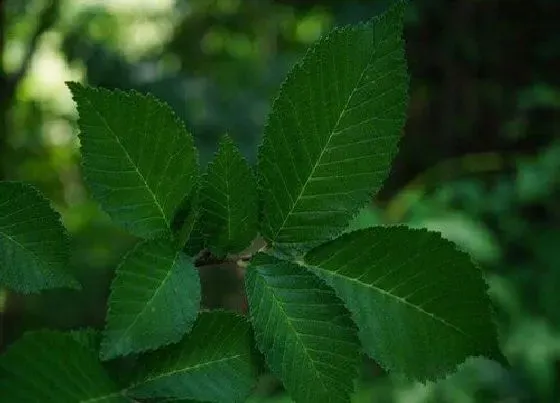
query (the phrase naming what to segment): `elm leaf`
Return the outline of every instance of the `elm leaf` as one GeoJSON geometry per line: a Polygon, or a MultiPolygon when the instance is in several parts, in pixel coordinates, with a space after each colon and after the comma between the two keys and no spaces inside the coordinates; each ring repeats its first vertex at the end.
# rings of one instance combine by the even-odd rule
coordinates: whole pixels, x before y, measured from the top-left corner
{"type": "Polygon", "coordinates": [[[289,74],[273,104],[258,155],[258,177],[263,208],[262,235],[274,243],[301,245],[320,243],[343,231],[352,217],[378,191],[389,172],[405,120],[408,81],[402,36],[405,1],[400,1],[385,14],[365,24],[335,29],[310,49],[304,58],[289,74]]]}
{"type": "Polygon", "coordinates": [[[137,92],[85,87],[76,83],[67,83],[78,106],[82,160],[84,176],[94,197],[113,220],[135,235],[148,239],[171,235],[174,218],[183,201],[194,189],[198,175],[198,157],[192,136],[187,132],[183,124],[169,107],[150,95],[143,95],[137,92]]]}
{"type": "Polygon", "coordinates": [[[347,233],[308,252],[305,257],[305,264],[330,285],[347,306],[360,330],[360,337],[366,352],[386,369],[415,380],[425,381],[444,377],[470,356],[482,356],[504,362],[505,359],[499,349],[487,288],[482,272],[471,260],[469,256],[439,234],[422,229],[411,229],[403,226],[370,228],[347,233]]]}
{"type": "Polygon", "coordinates": [[[142,241],[125,257],[116,271],[116,276],[112,284],[112,291],[110,296],[106,327],[101,346],[101,358],[106,360],[126,355],[155,349],[165,345],[179,341],[191,328],[197,316],[200,305],[201,293],[200,280],[191,258],[177,249],[170,239],[142,241]]]}
{"type": "Polygon", "coordinates": [[[5,286],[15,291],[27,294],[60,287],[80,289],[80,285],[69,273],[67,268],[69,256],[68,245],[69,241],[67,233],[60,220],[60,215],[51,208],[48,200],[33,186],[17,182],[0,182],[0,284],[5,286]]]}

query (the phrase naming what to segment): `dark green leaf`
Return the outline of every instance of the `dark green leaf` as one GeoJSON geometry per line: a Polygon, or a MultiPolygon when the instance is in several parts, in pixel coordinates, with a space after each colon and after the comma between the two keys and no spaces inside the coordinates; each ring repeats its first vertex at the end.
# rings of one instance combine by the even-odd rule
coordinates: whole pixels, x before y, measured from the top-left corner
{"type": "Polygon", "coordinates": [[[145,358],[144,364],[146,371],[128,391],[131,396],[141,399],[162,397],[176,399],[190,399],[214,402],[242,402],[248,395],[255,381],[255,370],[253,362],[252,337],[250,326],[244,318],[231,312],[214,311],[201,313],[191,332],[179,343],[153,353],[145,358]]]}
{"type": "Polygon", "coordinates": [[[125,403],[132,401],[124,397],[115,384],[111,381],[98,361],[96,353],[76,340],[72,335],[53,331],[39,331],[24,335],[22,339],[13,344],[0,359],[0,401],[8,403],[108,403],[125,403]]]}
{"type": "Polygon", "coordinates": [[[456,249],[452,243],[442,238],[438,233],[403,227],[378,227],[351,232],[312,250],[305,256],[305,262],[332,286],[351,312],[360,330],[360,337],[367,353],[386,369],[416,380],[434,379],[445,376],[468,357],[480,355],[503,361],[499,348],[486,285],[481,271],[473,263],[467,254],[456,249]]]}
{"type": "Polygon", "coordinates": [[[98,354],[99,350],[101,336],[99,331],[95,329],[91,328],[82,328],[84,329],[73,330],[68,333],[73,337],[73,339],[77,342],[98,354]]]}
{"type": "Polygon", "coordinates": [[[107,212],[113,220],[134,234],[146,238],[171,235],[172,223],[178,208],[194,187],[198,173],[197,155],[192,138],[170,108],[150,95],[143,95],[134,91],[125,92],[84,87],[76,83],[68,83],[79,110],[80,137],[84,176],[95,198],[107,212]]]}
{"type": "Polygon", "coordinates": [[[15,291],[23,293],[35,293],[42,290],[63,287],[79,289],[80,285],[68,272],[68,236],[60,220],[59,214],[52,210],[47,199],[36,189],[29,185],[17,182],[0,182],[0,285],[4,285],[15,291]]]}
{"type": "Polygon", "coordinates": [[[209,249],[215,254],[219,256],[234,252],[238,252],[249,246],[257,232],[257,221],[258,215],[256,182],[252,170],[235,145],[228,136],[224,136],[220,144],[218,152],[210,165],[204,178],[204,182],[201,194],[201,200],[203,223],[209,249]]]}
{"type": "Polygon", "coordinates": [[[106,328],[101,347],[101,359],[109,359],[119,356],[154,349],[167,344],[179,341],[191,328],[199,310],[201,294],[199,277],[191,258],[176,249],[170,241],[162,240],[152,240],[139,243],[125,258],[117,269],[110,296],[106,328]]]}
{"type": "Polygon", "coordinates": [[[350,315],[332,289],[316,276],[304,268],[268,255],[257,254],[249,267],[246,276],[246,285],[248,301],[257,344],[264,354],[271,369],[282,381],[293,399],[297,402],[349,402],[349,395],[353,390],[353,381],[357,374],[357,367],[359,355],[359,346],[356,328],[350,319],[350,315]]]}
{"type": "Polygon", "coordinates": [[[400,1],[388,13],[366,24],[336,29],[313,46],[300,64],[296,65],[284,83],[272,109],[265,131],[263,143],[259,150],[259,179],[263,202],[263,220],[261,231],[266,238],[277,243],[306,244],[325,240],[344,230],[352,217],[382,185],[396,152],[406,113],[408,79],[402,38],[404,2],[400,1]]]}

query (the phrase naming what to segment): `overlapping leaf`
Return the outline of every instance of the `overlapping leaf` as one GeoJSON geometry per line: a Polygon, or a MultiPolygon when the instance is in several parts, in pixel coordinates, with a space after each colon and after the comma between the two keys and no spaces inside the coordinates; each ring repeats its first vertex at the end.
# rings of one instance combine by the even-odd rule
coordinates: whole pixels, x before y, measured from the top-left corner
{"type": "Polygon", "coordinates": [[[169,235],[175,213],[183,201],[190,193],[195,185],[198,172],[197,156],[192,137],[170,108],[151,96],[145,96],[133,91],[126,92],[84,87],[76,83],[68,83],[78,106],[81,148],[85,178],[95,198],[115,221],[134,234],[146,238],[153,238],[163,235],[169,235]]]}
{"type": "Polygon", "coordinates": [[[403,227],[378,227],[351,232],[312,250],[305,256],[305,263],[335,289],[339,297],[345,302],[360,330],[360,338],[367,353],[384,367],[413,379],[422,380],[438,378],[447,374],[468,357],[479,355],[504,360],[499,350],[486,285],[481,272],[472,262],[466,253],[458,251],[452,243],[442,238],[438,233],[403,227]]]}
{"type": "Polygon", "coordinates": [[[256,235],[258,218],[256,181],[250,167],[228,135],[223,137],[214,160],[208,168],[201,194],[202,217],[208,246],[215,255],[223,255],[233,252],[239,252],[249,245],[256,235]]]}
{"type": "Polygon", "coordinates": [[[389,170],[405,119],[408,80],[402,38],[404,3],[399,1],[388,13],[370,23],[335,30],[319,41],[290,73],[273,105],[259,152],[259,179],[263,202],[263,221],[261,231],[266,238],[277,243],[306,244],[327,239],[343,230],[354,213],[379,189],[389,170]]]}
{"type": "Polygon", "coordinates": [[[0,182],[0,284],[22,293],[32,293],[47,289],[60,287],[81,288],[68,272],[67,267],[69,254],[67,233],[61,223],[59,214],[52,210],[48,201],[32,186],[16,182],[0,182]]]}
{"type": "Polygon", "coordinates": [[[96,353],[91,349],[74,339],[73,335],[51,331],[40,331],[27,334],[13,345],[7,351],[0,359],[0,367],[2,374],[0,378],[0,401],[8,403],[30,403],[45,402],[68,403],[133,403],[130,399],[124,397],[115,384],[111,381],[98,361],[96,353]]]}
{"type": "Polygon", "coordinates": [[[246,285],[248,301],[257,344],[266,357],[267,363],[275,374],[281,378],[291,397],[297,402],[349,402],[349,396],[353,389],[353,380],[357,374],[357,362],[359,355],[359,346],[356,329],[351,320],[349,314],[332,289],[327,286],[316,276],[305,269],[290,262],[282,261],[270,256],[259,254],[254,259],[246,274],[246,285]]]}
{"type": "Polygon", "coordinates": [[[191,332],[179,343],[153,353],[144,360],[146,371],[129,390],[129,395],[140,399],[161,397],[175,399],[191,399],[208,402],[242,402],[248,395],[255,381],[255,369],[253,361],[252,336],[249,323],[242,317],[231,312],[219,311],[201,313],[191,332]]]}
{"type": "Polygon", "coordinates": [[[106,359],[157,348],[170,343],[179,341],[184,334],[190,330],[198,313],[201,294],[199,276],[190,258],[182,252],[178,251],[170,241],[162,240],[150,240],[138,244],[125,258],[117,270],[109,300],[107,324],[101,347],[101,358],[106,359]]]}

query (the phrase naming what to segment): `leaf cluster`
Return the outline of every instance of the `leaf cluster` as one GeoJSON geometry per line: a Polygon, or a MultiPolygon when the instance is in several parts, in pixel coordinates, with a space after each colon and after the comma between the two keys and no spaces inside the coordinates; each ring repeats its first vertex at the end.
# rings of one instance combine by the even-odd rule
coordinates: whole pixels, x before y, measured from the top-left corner
{"type": "MultiPolygon", "coordinates": [[[[83,171],[92,195],[114,222],[141,239],[117,267],[108,303],[106,325],[97,344],[97,333],[42,331],[28,333],[1,357],[0,401],[13,402],[109,402],[194,400],[220,402],[242,402],[252,390],[257,374],[255,345],[296,402],[349,402],[362,351],[391,371],[421,381],[444,377],[469,356],[480,355],[501,360],[483,275],[467,255],[437,233],[400,226],[348,229],[349,222],[380,188],[391,167],[405,119],[408,81],[402,36],[405,2],[399,2],[384,15],[365,24],[336,29],[313,46],[289,74],[273,104],[265,130],[255,173],[230,138],[224,135],[214,159],[202,173],[192,137],[170,108],[149,95],[68,84],[78,108],[83,171]],[[198,267],[204,254],[220,261],[239,261],[244,273],[249,318],[227,311],[200,311],[201,289],[198,267]],[[134,357],[137,369],[126,386],[112,379],[106,369],[117,360],[134,357]]],[[[67,237],[59,219],[45,198],[27,184],[0,182],[0,282],[17,292],[36,292],[50,288],[80,286],[66,270],[67,237]]]]}

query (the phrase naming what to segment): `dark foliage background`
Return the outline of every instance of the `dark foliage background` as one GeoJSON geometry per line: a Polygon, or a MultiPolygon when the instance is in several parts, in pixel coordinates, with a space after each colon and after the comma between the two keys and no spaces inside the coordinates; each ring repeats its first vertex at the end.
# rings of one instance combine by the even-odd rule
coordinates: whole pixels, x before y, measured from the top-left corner
{"type": "MultiPolygon", "coordinates": [[[[560,260],[557,255],[560,244],[560,34],[560,2],[556,0],[455,0],[418,0],[411,3],[406,22],[407,51],[411,81],[409,116],[397,163],[385,187],[361,219],[376,223],[406,222],[439,230],[471,253],[485,269],[496,309],[503,348],[513,367],[508,371],[482,359],[466,363],[457,374],[437,385],[419,385],[386,376],[375,364],[365,359],[356,402],[551,402],[560,401],[560,260]]],[[[204,164],[212,156],[219,136],[227,131],[240,145],[246,156],[253,162],[270,102],[289,68],[301,57],[309,45],[332,26],[367,19],[383,11],[392,1],[200,0],[81,0],[0,0],[0,179],[32,182],[51,198],[73,236],[73,271],[85,286],[83,292],[54,291],[30,298],[0,290],[1,335],[0,350],[20,336],[25,328],[103,326],[105,304],[114,267],[135,240],[113,226],[95,204],[81,180],[75,111],[64,80],[79,80],[94,85],[151,92],[171,104],[196,137],[204,164]]],[[[237,276],[222,267],[202,273],[211,296],[205,303],[241,310],[237,276]]],[[[265,375],[254,395],[254,401],[287,401],[277,381],[265,375]]]]}

